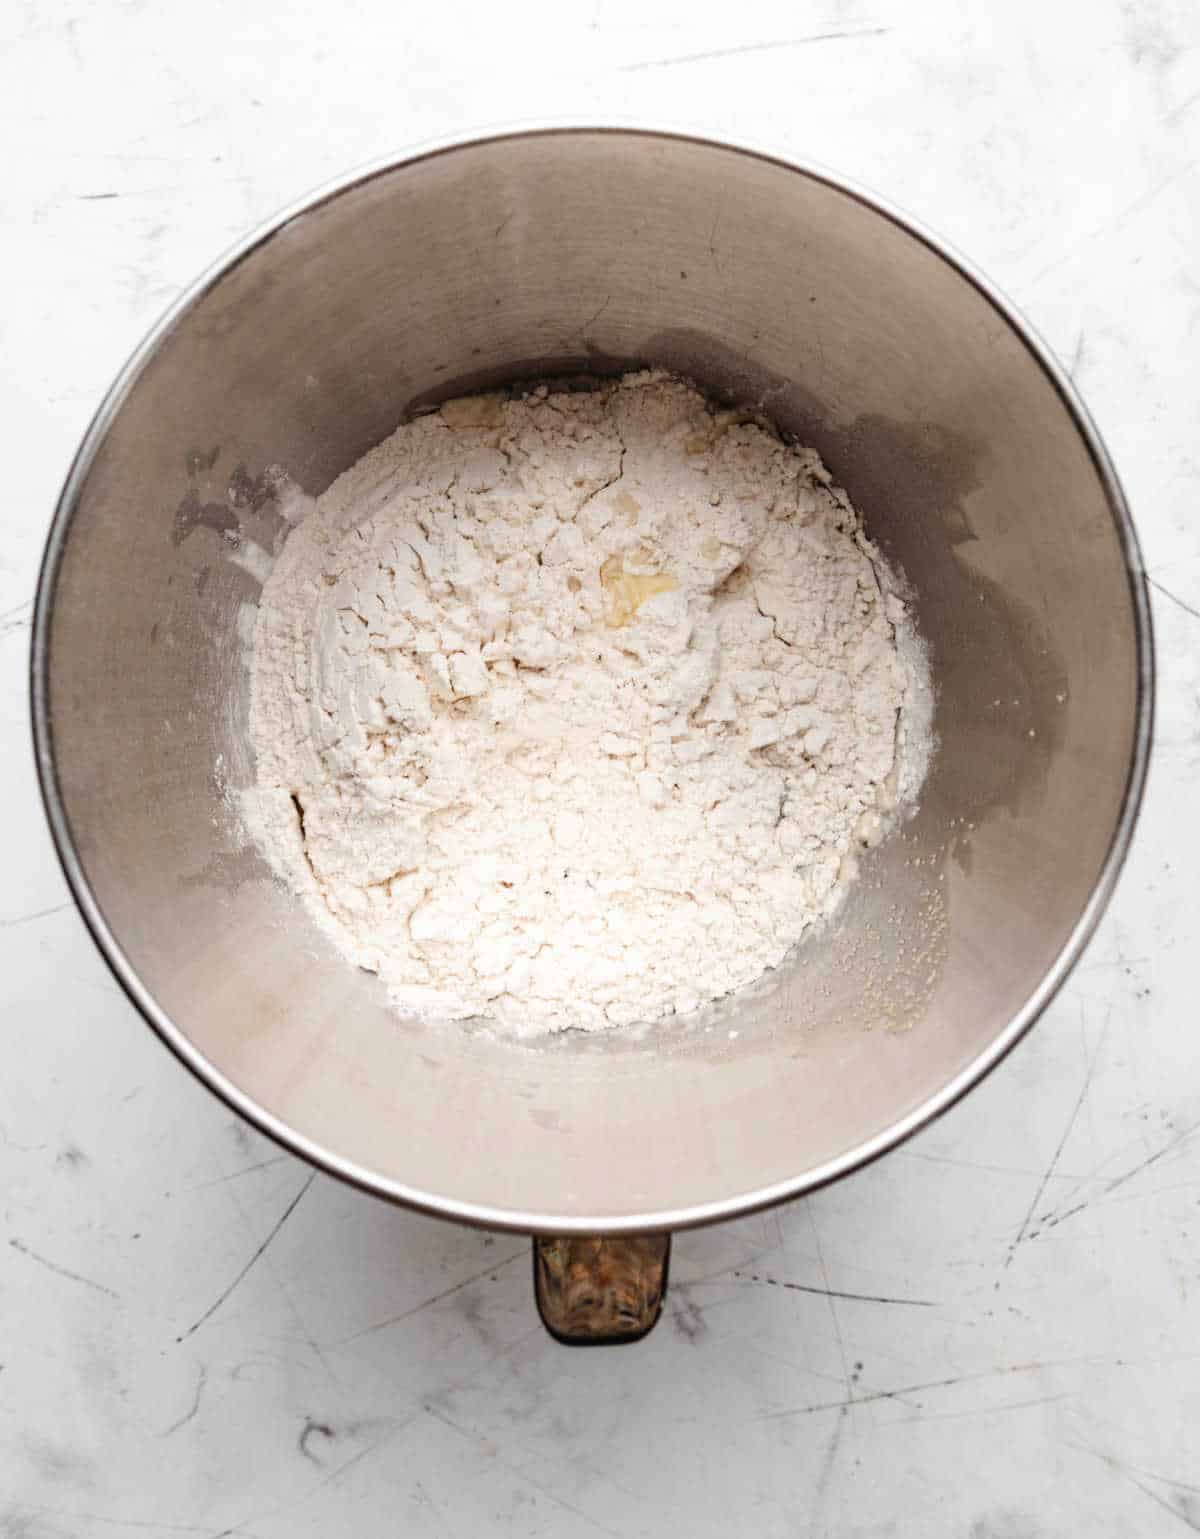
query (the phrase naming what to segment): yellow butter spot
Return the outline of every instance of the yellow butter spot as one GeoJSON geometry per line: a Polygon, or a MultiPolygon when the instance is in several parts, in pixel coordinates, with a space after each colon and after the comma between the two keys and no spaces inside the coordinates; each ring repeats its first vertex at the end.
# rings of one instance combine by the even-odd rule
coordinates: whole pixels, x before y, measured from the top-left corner
{"type": "Polygon", "coordinates": [[[719,559],[721,552],[721,542],[714,536],[710,535],[703,540],[701,547],[701,555],[708,561],[715,561],[719,559]]]}
{"type": "Polygon", "coordinates": [[[668,573],[646,574],[627,573],[624,569],[624,558],[619,554],[608,558],[600,568],[600,578],[605,594],[605,621],[610,628],[617,628],[627,624],[644,602],[655,595],[677,589],[678,581],[668,573]]]}
{"type": "Polygon", "coordinates": [[[502,425],[504,397],[494,394],[454,398],[443,403],[439,411],[447,426],[455,431],[498,427],[502,425]]]}

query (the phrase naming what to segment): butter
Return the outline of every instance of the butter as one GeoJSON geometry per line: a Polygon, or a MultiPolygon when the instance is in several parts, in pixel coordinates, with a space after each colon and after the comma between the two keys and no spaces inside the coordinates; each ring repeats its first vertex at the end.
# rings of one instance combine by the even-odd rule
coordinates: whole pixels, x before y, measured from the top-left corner
{"type": "Polygon", "coordinates": [[[631,527],[637,524],[641,506],[633,496],[626,491],[622,490],[613,498],[612,505],[615,510],[624,515],[626,523],[631,527]]]}
{"type": "Polygon", "coordinates": [[[439,410],[443,420],[452,431],[462,431],[499,428],[504,422],[504,397],[496,394],[453,398],[443,403],[439,410]]]}
{"type": "Polygon", "coordinates": [[[678,589],[678,579],[667,573],[645,574],[628,573],[624,569],[624,558],[618,554],[610,557],[601,566],[600,579],[605,595],[605,621],[610,628],[618,628],[628,623],[646,600],[658,594],[678,589]]]}

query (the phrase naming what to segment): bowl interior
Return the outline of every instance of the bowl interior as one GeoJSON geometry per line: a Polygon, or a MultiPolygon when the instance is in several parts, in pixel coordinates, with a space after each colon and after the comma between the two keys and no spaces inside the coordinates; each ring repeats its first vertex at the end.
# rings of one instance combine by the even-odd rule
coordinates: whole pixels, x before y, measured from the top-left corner
{"type": "Polygon", "coordinates": [[[37,699],[43,772],[75,882],[118,967],[160,1029],[220,1089],[305,1150],[381,1190],[461,1216],[525,1228],[650,1227],[693,1221],[799,1189],[873,1149],[949,1094],[1014,1036],[1106,881],[1144,738],[1148,662],[1127,524],[1071,404],[1046,366],[977,283],[901,223],[819,177],[730,147],[634,131],[574,130],[499,138],[445,149],[362,177],[259,236],[176,310],[102,411],[63,500],[40,601],[37,699]],[[314,495],[421,404],[518,376],[610,372],[631,364],[663,364],[738,402],[759,404],[788,431],[818,448],[916,594],[917,619],[934,661],[939,749],[916,818],[874,855],[836,921],[773,977],[704,1018],[657,1032],[526,1043],[396,1019],[375,980],[338,957],[244,839],[230,792],[248,783],[246,639],[263,578],[285,534],[271,466],[314,495]]]}

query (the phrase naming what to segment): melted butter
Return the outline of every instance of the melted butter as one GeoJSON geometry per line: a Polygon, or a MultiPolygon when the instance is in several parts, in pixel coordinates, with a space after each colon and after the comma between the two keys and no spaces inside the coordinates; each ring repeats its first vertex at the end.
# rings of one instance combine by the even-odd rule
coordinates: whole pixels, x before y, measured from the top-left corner
{"type": "Polygon", "coordinates": [[[678,586],[677,579],[668,573],[646,574],[627,573],[624,569],[624,559],[620,554],[609,557],[600,567],[600,579],[605,595],[605,621],[610,628],[618,628],[628,623],[643,603],[654,595],[675,590],[678,586]]]}
{"type": "Polygon", "coordinates": [[[440,413],[445,424],[453,431],[462,431],[497,428],[504,424],[504,396],[496,394],[453,398],[441,404],[440,413]]]}
{"type": "Polygon", "coordinates": [[[636,524],[642,507],[631,494],[623,490],[613,498],[613,506],[616,511],[624,515],[626,523],[631,527],[636,524]]]}

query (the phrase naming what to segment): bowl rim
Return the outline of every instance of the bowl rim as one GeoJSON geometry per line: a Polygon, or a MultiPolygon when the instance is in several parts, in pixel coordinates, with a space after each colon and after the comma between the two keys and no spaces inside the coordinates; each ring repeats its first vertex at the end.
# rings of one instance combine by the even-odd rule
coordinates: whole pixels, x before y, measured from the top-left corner
{"type": "Polygon", "coordinates": [[[436,1216],[492,1229],[535,1234],[625,1234],[678,1230],[739,1217],[818,1189],[874,1161],[941,1116],[989,1073],[1027,1032],[1061,989],[1108,905],[1130,847],[1146,784],[1154,715],[1154,645],[1150,603],[1140,546],[1124,492],[1103,440],[1070,376],[1041,336],[1006,295],[963,254],[917,219],[871,189],[818,164],[740,140],[642,120],[612,120],[568,119],[508,123],[432,139],[345,172],[290,203],[234,243],[176,297],[132,352],[94,413],[67,472],[48,532],[36,590],[30,654],[30,698],[36,770],[56,853],[86,926],[125,995],[175,1056],[213,1093],[277,1144],[330,1174],[373,1194],[436,1216]],[[72,832],[56,770],[49,704],[50,642],[54,593],[78,498],[112,423],[140,376],[187,313],[238,266],[296,219],[383,175],[442,156],[496,142],[575,135],[633,137],[672,141],[747,157],[821,183],[884,218],[949,265],[987,301],[1039,365],[1075,425],[1105,492],[1126,567],[1135,626],[1137,669],[1134,739],[1120,810],[1096,884],[1071,932],[1029,998],[991,1042],[926,1100],[868,1139],[799,1175],[717,1200],[629,1215],[555,1215],[448,1198],[382,1175],[302,1134],[243,1091],[195,1046],[146,988],[106,920],[93,892],[72,832]]]}

